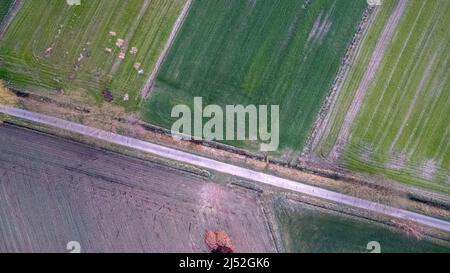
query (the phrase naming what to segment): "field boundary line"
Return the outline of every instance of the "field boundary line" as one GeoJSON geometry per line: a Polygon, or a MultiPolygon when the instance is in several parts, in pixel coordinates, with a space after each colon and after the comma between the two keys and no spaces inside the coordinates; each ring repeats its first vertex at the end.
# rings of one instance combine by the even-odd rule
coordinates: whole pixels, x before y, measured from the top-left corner
{"type": "Polygon", "coordinates": [[[0,30],[0,40],[2,40],[10,25],[23,5],[24,1],[22,0],[14,0],[6,15],[0,23],[1,23],[0,30]]]}
{"type": "Polygon", "coordinates": [[[0,113],[54,127],[85,136],[94,138],[152,154],[191,165],[216,171],[222,173],[243,178],[249,180],[264,184],[285,190],[291,191],[338,203],[405,220],[411,220],[420,224],[450,232],[450,222],[402,209],[396,208],[370,201],[339,193],[287,179],[252,170],[200,156],[152,143],[90,127],[80,124],[49,116],[11,107],[0,105],[0,113]]]}
{"type": "Polygon", "coordinates": [[[152,72],[146,82],[141,92],[141,102],[150,96],[158,73],[169,51],[173,44],[175,39],[185,20],[187,16],[193,0],[187,0],[180,13],[180,14],[175,22],[170,35],[154,67],[152,72]]]}

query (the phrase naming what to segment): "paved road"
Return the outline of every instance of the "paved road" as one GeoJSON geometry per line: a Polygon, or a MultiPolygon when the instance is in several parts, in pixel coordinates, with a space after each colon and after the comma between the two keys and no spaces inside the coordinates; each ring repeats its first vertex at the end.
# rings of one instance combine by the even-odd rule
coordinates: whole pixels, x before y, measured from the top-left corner
{"type": "Polygon", "coordinates": [[[185,19],[192,4],[192,0],[187,0],[180,13],[173,27],[170,35],[163,50],[160,55],[156,63],[152,72],[146,82],[140,94],[142,98],[147,98],[151,93],[155,80],[160,68],[170,49],[185,19]]]}
{"type": "Polygon", "coordinates": [[[347,195],[304,184],[294,181],[240,167],[170,148],[113,133],[60,119],[15,108],[0,106],[0,112],[16,117],[55,127],[86,136],[92,137],[116,144],[128,147],[185,163],[231,175],[273,186],[282,189],[289,190],[335,202],[379,213],[393,217],[408,220],[412,220],[424,225],[436,228],[450,232],[450,222],[408,211],[357,198],[347,195]]]}

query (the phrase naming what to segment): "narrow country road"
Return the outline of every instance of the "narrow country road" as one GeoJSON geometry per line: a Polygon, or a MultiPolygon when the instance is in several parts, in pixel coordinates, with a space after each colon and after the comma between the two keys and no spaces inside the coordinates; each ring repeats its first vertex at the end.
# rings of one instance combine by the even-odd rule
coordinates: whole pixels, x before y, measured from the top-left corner
{"type": "Polygon", "coordinates": [[[231,175],[273,186],[279,188],[296,192],[339,203],[406,220],[412,220],[418,223],[450,232],[450,222],[423,215],[409,211],[388,206],[342,194],[290,180],[236,166],[174,149],[143,141],[75,123],[61,119],[19,109],[0,105],[0,113],[51,126],[123,146],[146,152],[177,161],[231,175]]]}

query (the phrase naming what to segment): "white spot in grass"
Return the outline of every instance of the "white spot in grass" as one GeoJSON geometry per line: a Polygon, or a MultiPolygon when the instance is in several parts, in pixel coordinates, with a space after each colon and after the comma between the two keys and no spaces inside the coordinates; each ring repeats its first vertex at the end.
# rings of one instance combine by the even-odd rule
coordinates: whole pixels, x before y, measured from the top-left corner
{"type": "Polygon", "coordinates": [[[309,34],[307,42],[323,43],[322,42],[330,30],[332,25],[332,21],[330,19],[332,9],[325,15],[321,12],[317,18],[309,34]]]}
{"type": "Polygon", "coordinates": [[[77,5],[75,6],[81,5],[81,0],[66,0],[66,3],[70,6],[72,6],[77,5]]]}

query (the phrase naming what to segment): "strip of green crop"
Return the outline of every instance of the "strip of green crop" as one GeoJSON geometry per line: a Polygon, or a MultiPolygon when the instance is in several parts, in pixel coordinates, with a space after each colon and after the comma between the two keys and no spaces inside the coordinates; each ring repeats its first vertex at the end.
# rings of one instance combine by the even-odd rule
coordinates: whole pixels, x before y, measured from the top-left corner
{"type": "Polygon", "coordinates": [[[343,123],[345,117],[355,95],[366,68],[371,58],[379,37],[397,3],[396,1],[385,1],[378,11],[359,48],[356,58],[347,75],[341,90],[339,92],[336,104],[331,110],[330,120],[328,123],[327,128],[317,148],[316,153],[322,156],[327,156],[330,152],[334,145],[343,123]]]}
{"type": "Polygon", "coordinates": [[[23,6],[14,19],[0,45],[0,57],[3,63],[0,69],[0,78],[6,79],[15,87],[50,96],[56,96],[56,90],[64,89],[64,94],[77,98],[81,97],[92,103],[103,101],[102,91],[109,88],[116,102],[131,110],[136,110],[140,100],[139,96],[141,88],[150,74],[169,36],[173,26],[184,3],[184,0],[169,1],[163,0],[128,0],[126,4],[119,0],[97,1],[84,1],[78,6],[71,6],[60,0],[51,0],[47,1],[24,1],[23,6]],[[120,49],[115,45],[118,38],[125,39],[126,47],[120,49]],[[135,63],[140,63],[145,74],[140,75],[134,67],[135,63]],[[119,55],[121,49],[125,54],[125,60],[119,61],[119,55]],[[138,48],[138,52],[134,55],[130,53],[132,47],[138,48]],[[129,101],[122,101],[125,93],[129,93],[129,101]],[[110,32],[115,32],[116,36],[110,35],[110,32]],[[111,49],[111,53],[106,52],[111,49]]]}
{"type": "MultiPolygon", "coordinates": [[[[195,1],[187,18],[158,76],[153,93],[143,112],[146,121],[169,128],[175,120],[171,116],[171,109],[177,104],[191,105],[195,96],[202,96],[205,104],[217,104],[221,106],[232,104],[280,105],[280,153],[294,151],[294,158],[301,151],[322,103],[333,82],[342,59],[355,31],[359,21],[367,5],[366,1],[330,1],[326,0],[310,1],[287,0],[271,1],[212,1],[195,1]]],[[[253,143],[230,142],[230,144],[247,148],[253,150],[260,146],[253,143]]]]}

